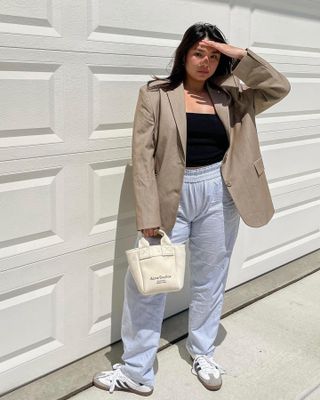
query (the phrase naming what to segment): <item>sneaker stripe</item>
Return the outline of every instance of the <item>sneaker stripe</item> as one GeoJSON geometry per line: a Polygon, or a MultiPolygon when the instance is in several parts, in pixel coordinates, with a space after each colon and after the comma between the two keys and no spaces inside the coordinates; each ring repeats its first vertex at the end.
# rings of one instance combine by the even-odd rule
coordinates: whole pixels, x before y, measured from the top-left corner
{"type": "Polygon", "coordinates": [[[127,382],[122,382],[124,388],[129,388],[130,390],[130,387],[127,382]]]}
{"type": "Polygon", "coordinates": [[[199,363],[195,363],[195,369],[197,373],[199,370],[201,370],[201,365],[200,367],[199,363]]]}
{"type": "Polygon", "coordinates": [[[120,388],[125,389],[131,389],[131,388],[127,383],[127,382],[117,380],[117,384],[118,384],[120,388]]]}
{"type": "Polygon", "coordinates": [[[118,379],[115,381],[116,386],[123,389],[124,387],[122,382],[118,379]]]}

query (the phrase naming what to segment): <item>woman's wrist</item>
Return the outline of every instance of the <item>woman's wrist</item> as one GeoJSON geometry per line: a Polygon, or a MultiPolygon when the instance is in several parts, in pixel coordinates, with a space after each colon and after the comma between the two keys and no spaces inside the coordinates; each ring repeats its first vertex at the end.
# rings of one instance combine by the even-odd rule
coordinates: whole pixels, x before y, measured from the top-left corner
{"type": "Polygon", "coordinates": [[[247,56],[247,52],[246,49],[242,49],[242,52],[239,54],[238,59],[241,60],[246,54],[247,56]]]}

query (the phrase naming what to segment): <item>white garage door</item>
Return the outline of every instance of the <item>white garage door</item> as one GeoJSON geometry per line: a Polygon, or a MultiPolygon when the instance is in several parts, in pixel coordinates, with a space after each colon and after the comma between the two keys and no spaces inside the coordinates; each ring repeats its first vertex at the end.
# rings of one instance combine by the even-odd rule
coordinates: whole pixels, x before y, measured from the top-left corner
{"type": "MultiPolygon", "coordinates": [[[[165,0],[154,2],[143,0],[137,2],[97,0],[9,0],[0,2],[0,243],[0,394],[86,355],[119,339],[124,275],[127,268],[124,251],[132,246],[136,235],[131,182],[127,165],[130,161],[132,120],[139,88],[153,73],[166,76],[170,59],[185,29],[194,22],[204,20],[217,24],[234,45],[251,48],[268,60],[289,77],[293,88],[289,97],[259,117],[257,121],[265,166],[277,212],[272,222],[263,228],[252,229],[242,224],[232,261],[228,283],[229,288],[313,250],[319,247],[319,124],[317,91],[319,64],[319,19],[320,7],[316,1],[301,2],[284,2],[268,1],[268,9],[262,1],[233,3],[218,1],[165,0]]],[[[187,283],[183,292],[168,296],[166,317],[188,307],[187,283]]]]}

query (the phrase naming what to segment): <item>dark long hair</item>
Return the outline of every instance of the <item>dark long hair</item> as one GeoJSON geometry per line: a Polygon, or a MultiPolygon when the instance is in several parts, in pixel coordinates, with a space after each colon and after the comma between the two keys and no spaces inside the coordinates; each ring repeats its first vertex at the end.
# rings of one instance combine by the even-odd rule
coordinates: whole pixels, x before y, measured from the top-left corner
{"type": "MultiPolygon", "coordinates": [[[[166,81],[152,86],[153,90],[160,88],[166,90],[171,90],[175,88],[184,80],[186,73],[184,63],[188,51],[198,41],[203,39],[207,36],[209,40],[213,40],[220,43],[227,43],[227,40],[222,32],[218,29],[216,25],[212,25],[208,23],[198,22],[189,27],[184,34],[182,39],[174,54],[174,60],[172,69],[170,75],[166,78],[160,78],[152,74],[153,79],[147,82],[149,89],[151,83],[159,80],[166,81]]],[[[218,66],[214,74],[207,80],[213,85],[212,81],[214,77],[222,75],[230,74],[233,66],[236,60],[221,53],[221,54],[218,66]]]]}

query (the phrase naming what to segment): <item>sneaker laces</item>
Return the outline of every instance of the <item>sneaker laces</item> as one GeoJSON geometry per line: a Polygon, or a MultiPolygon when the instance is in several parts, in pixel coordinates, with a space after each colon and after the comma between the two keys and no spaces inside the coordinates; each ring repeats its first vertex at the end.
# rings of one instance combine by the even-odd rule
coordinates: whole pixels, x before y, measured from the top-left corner
{"type": "MultiPolygon", "coordinates": [[[[205,355],[199,355],[201,356],[196,356],[195,360],[194,358],[194,363],[196,360],[199,364],[202,370],[207,373],[210,373],[212,368],[217,368],[219,371],[221,375],[226,373],[226,370],[220,365],[214,361],[212,357],[209,357],[205,355]]],[[[193,367],[193,371],[196,375],[196,372],[193,367]]]]}
{"type": "Polygon", "coordinates": [[[121,363],[117,363],[112,366],[113,371],[104,371],[100,374],[99,378],[105,378],[109,387],[109,393],[113,393],[114,390],[116,386],[116,381],[117,379],[126,380],[126,378],[120,369],[122,365],[121,363]]]}

